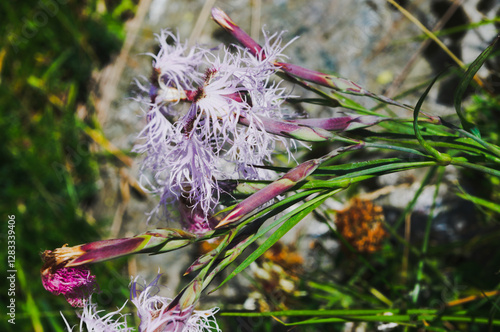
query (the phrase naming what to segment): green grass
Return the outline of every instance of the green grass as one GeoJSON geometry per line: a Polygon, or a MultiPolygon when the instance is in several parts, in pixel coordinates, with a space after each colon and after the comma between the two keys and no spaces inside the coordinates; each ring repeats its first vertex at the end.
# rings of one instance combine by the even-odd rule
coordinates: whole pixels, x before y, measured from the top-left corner
{"type": "MultiPolygon", "coordinates": [[[[0,175],[2,179],[0,208],[2,220],[7,221],[7,215],[15,214],[17,284],[16,293],[16,331],[62,331],[63,321],[58,311],[73,313],[62,296],[56,297],[44,290],[40,280],[41,252],[67,243],[76,244],[100,239],[105,230],[102,226],[89,224],[85,209],[95,199],[99,169],[97,156],[89,151],[89,139],[79,128],[78,123],[84,121],[92,125],[92,106],[89,102],[89,92],[92,87],[91,73],[107,64],[120,49],[123,38],[123,21],[111,14],[97,14],[95,10],[96,2],[58,4],[55,0],[47,12],[38,1],[3,2],[0,6],[2,45],[0,50],[1,64],[0,107],[3,113],[0,118],[1,156],[0,175]],[[90,115],[85,119],[78,119],[76,109],[80,105],[86,105],[90,115]]],[[[98,279],[106,291],[106,279],[112,280],[118,277],[126,290],[128,281],[117,270],[121,270],[124,262],[120,261],[97,267],[98,279]]],[[[2,248],[0,255],[2,262],[6,262],[6,222],[2,222],[2,248]]],[[[123,301],[123,294],[109,294],[111,301],[105,301],[112,307],[123,301]]],[[[0,328],[3,332],[15,329],[2,317],[0,328]]],[[[8,299],[2,295],[2,305],[8,299]]]]}

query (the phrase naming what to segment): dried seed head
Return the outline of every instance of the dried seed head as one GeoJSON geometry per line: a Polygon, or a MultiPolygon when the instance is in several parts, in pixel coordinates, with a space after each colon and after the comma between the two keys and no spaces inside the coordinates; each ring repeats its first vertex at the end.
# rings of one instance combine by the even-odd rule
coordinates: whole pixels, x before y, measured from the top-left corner
{"type": "Polygon", "coordinates": [[[387,232],[383,229],[382,221],[384,217],[382,207],[374,205],[371,201],[358,198],[354,198],[350,205],[347,209],[337,212],[336,221],[337,229],[342,235],[354,248],[360,252],[371,253],[379,250],[383,239],[387,236],[387,232]]]}

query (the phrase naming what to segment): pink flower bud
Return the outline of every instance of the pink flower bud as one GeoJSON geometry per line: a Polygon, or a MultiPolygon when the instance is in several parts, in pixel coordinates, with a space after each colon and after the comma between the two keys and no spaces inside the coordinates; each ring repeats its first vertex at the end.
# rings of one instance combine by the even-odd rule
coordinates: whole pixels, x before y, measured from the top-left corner
{"type": "Polygon", "coordinates": [[[217,8],[212,8],[212,17],[216,23],[217,23],[228,32],[241,43],[244,47],[248,48],[251,54],[255,56],[260,55],[264,57],[266,56],[261,52],[262,49],[260,45],[255,41],[244,31],[230,19],[228,15],[221,10],[217,8]]]}

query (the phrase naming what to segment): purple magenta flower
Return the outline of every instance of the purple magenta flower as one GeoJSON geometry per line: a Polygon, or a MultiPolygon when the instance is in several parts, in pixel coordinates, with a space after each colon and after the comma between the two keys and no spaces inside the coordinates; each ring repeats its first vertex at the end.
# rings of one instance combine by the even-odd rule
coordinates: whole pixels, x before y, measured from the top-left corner
{"type": "Polygon", "coordinates": [[[92,294],[99,291],[99,288],[96,282],[96,278],[85,265],[75,267],[47,268],[42,271],[41,276],[43,285],[45,289],[56,295],[62,294],[71,306],[75,307],[83,307],[84,303],[84,299],[88,297],[92,294]]]}
{"type": "Polygon", "coordinates": [[[146,286],[142,286],[138,284],[137,277],[131,284],[131,292],[130,297],[132,302],[137,308],[137,313],[141,321],[139,328],[139,332],[154,332],[158,331],[169,332],[214,331],[221,331],[218,326],[214,316],[218,309],[216,308],[204,311],[200,311],[194,310],[193,304],[186,308],[182,308],[177,304],[171,308],[172,299],[160,296],[158,282],[161,275],[160,273],[151,283],[146,286]]]}
{"type": "Polygon", "coordinates": [[[240,52],[233,55],[224,49],[225,54],[210,61],[212,68],[206,76],[204,85],[199,88],[199,97],[194,98],[197,112],[196,127],[201,127],[200,134],[206,139],[211,138],[215,143],[217,151],[226,150],[218,155],[235,164],[238,174],[247,178],[249,174],[256,175],[252,165],[262,165],[264,161],[270,161],[272,153],[275,149],[275,142],[279,141],[288,146],[283,138],[268,134],[255,116],[257,114],[281,117],[281,105],[284,99],[285,89],[274,83],[270,83],[270,75],[275,72],[276,68],[267,63],[267,67],[257,63],[260,67],[252,66],[256,63],[248,60],[255,58],[247,52],[240,52]],[[237,123],[240,116],[255,119],[253,126],[243,127],[237,123]]]}
{"type": "Polygon", "coordinates": [[[218,51],[196,48],[188,49],[186,45],[179,42],[179,38],[165,29],[159,37],[161,49],[154,57],[152,83],[157,88],[149,89],[141,85],[141,90],[148,93],[148,101],[144,104],[149,108],[146,114],[147,124],[138,137],[143,141],[135,147],[134,151],[146,154],[142,168],[141,182],[151,192],[161,195],[160,204],[154,212],[176,199],[182,198],[192,211],[202,211],[204,224],[196,229],[207,229],[209,218],[220,197],[221,189],[217,186],[220,180],[243,177],[247,179],[269,178],[268,172],[254,167],[270,161],[278,141],[291,156],[289,139],[266,132],[259,116],[282,118],[281,105],[285,97],[285,89],[269,78],[279,69],[270,62],[284,59],[282,52],[287,45],[281,46],[281,34],[265,35],[264,48],[252,50],[261,54],[257,57],[247,49],[237,47],[235,53],[224,47],[218,51]],[[249,125],[242,126],[238,121],[242,116],[248,119],[249,125]],[[183,103],[190,103],[189,109],[183,108],[183,103]],[[166,39],[171,39],[173,44],[166,43],[166,39]]]}
{"type": "Polygon", "coordinates": [[[213,230],[217,223],[217,222],[207,217],[203,210],[202,210],[200,206],[192,207],[192,204],[191,204],[182,198],[179,201],[179,210],[181,217],[181,223],[184,229],[194,234],[198,235],[202,235],[211,230],[213,230]]]}

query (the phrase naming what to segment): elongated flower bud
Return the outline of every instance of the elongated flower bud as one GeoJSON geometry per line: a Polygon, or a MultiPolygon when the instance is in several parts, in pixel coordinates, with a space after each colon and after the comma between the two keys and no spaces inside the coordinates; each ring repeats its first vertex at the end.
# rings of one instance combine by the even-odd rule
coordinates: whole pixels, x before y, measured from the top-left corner
{"type": "Polygon", "coordinates": [[[370,97],[377,100],[390,104],[405,108],[411,108],[391,99],[387,97],[375,94],[365,89],[356,83],[346,79],[308,69],[293,64],[280,62],[275,62],[274,64],[286,73],[301,79],[345,93],[370,97]]]}
{"type": "Polygon", "coordinates": [[[268,185],[250,196],[235,206],[220,222],[215,228],[219,228],[235,222],[239,220],[265,203],[291,189],[299,182],[303,180],[314,172],[320,164],[333,157],[345,152],[359,149],[364,146],[364,142],[360,142],[357,144],[338,148],[319,158],[306,161],[287,172],[284,176],[268,185]]]}
{"type": "MultiPolygon", "coordinates": [[[[371,126],[383,121],[391,120],[391,118],[387,118],[376,116],[367,116],[354,115],[350,116],[343,116],[332,118],[317,118],[289,120],[277,120],[260,116],[258,118],[261,122],[263,127],[266,132],[303,141],[316,142],[331,140],[336,137],[329,131],[347,131],[371,126]]],[[[245,125],[249,125],[250,121],[243,116],[240,116],[239,123],[245,125]]]]}
{"type": "Polygon", "coordinates": [[[67,262],[66,266],[76,266],[84,264],[95,263],[123,256],[138,253],[159,253],[174,250],[185,246],[192,242],[196,237],[195,235],[178,229],[156,229],[134,237],[93,242],[75,247],[84,252],[79,256],[67,262]]]}
{"type": "Polygon", "coordinates": [[[343,116],[331,118],[314,118],[306,119],[286,120],[289,122],[300,125],[323,129],[329,131],[347,131],[362,128],[368,127],[379,123],[383,121],[391,120],[391,118],[386,118],[377,116],[363,115],[362,116],[356,115],[351,116],[343,116]]]}
{"type": "Polygon", "coordinates": [[[219,228],[235,222],[239,220],[244,216],[253,211],[258,207],[276,197],[295,186],[300,181],[304,179],[308,176],[318,167],[320,161],[319,159],[315,159],[304,162],[288,172],[284,176],[265,187],[236,205],[236,206],[215,228],[219,228]]]}
{"type": "Polygon", "coordinates": [[[201,256],[196,259],[184,273],[184,275],[187,275],[194,271],[196,271],[202,268],[207,265],[210,261],[212,261],[217,254],[217,252],[213,251],[210,252],[201,256]]]}
{"type": "Polygon", "coordinates": [[[138,253],[159,253],[177,249],[192,243],[197,237],[193,234],[182,230],[165,228],[161,229],[156,229],[133,237],[98,241],[71,247],[64,246],[53,251],[46,250],[43,254],[44,265],[43,270],[55,267],[72,267],[99,262],[127,255],[138,253]]]}
{"type": "MultiPolygon", "coordinates": [[[[333,135],[329,132],[320,128],[314,128],[293,123],[285,121],[276,120],[269,118],[259,116],[259,117],[266,132],[278,135],[305,141],[315,142],[326,141],[333,138],[333,135]]],[[[245,125],[249,125],[250,123],[247,118],[240,116],[239,123],[245,125]]]]}
{"type": "Polygon", "coordinates": [[[213,7],[212,12],[212,17],[214,21],[227,31],[231,33],[244,47],[248,48],[251,54],[255,56],[261,54],[262,47],[255,41],[242,29],[231,20],[227,14],[218,8],[213,7]]]}
{"type": "Polygon", "coordinates": [[[192,243],[197,237],[191,233],[176,229],[164,229],[153,230],[140,235],[128,238],[104,240],[71,247],[64,246],[53,251],[47,250],[42,254],[44,264],[41,270],[42,283],[47,290],[57,295],[63,294],[72,306],[83,306],[83,300],[90,295],[98,290],[95,278],[86,265],[136,253],[157,253],[174,250],[192,243]]]}

